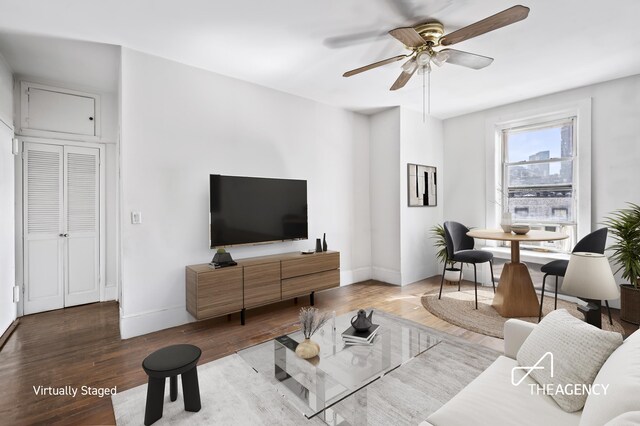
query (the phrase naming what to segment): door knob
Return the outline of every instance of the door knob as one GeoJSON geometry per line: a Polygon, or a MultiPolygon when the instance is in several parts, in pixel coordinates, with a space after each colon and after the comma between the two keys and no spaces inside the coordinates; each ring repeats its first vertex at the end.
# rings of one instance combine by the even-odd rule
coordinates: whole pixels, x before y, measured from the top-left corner
{"type": "Polygon", "coordinates": [[[67,237],[70,235],[66,233],[63,234],[59,234],[60,237],[67,237]]]}
{"type": "Polygon", "coordinates": [[[64,237],[66,235],[64,234],[59,234],[60,237],[64,237]]]}

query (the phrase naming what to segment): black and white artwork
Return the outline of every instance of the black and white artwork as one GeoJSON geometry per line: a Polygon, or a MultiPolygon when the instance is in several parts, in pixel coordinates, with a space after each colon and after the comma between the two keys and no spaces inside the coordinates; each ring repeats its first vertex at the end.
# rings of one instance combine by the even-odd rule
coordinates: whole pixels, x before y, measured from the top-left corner
{"type": "Polygon", "coordinates": [[[408,163],[408,206],[412,207],[414,206],[418,207],[433,206],[437,206],[437,171],[436,167],[408,163]]]}

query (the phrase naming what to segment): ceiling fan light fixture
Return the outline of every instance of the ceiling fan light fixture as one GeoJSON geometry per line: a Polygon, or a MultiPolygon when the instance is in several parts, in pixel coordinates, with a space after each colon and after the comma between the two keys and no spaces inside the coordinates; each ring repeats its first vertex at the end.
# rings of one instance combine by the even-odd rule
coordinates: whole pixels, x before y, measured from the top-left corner
{"type": "Polygon", "coordinates": [[[413,74],[418,66],[418,65],[415,58],[411,58],[406,62],[402,65],[403,72],[410,74],[413,74]]]}
{"type": "Polygon", "coordinates": [[[421,75],[426,73],[430,73],[432,69],[430,64],[428,62],[426,65],[422,66],[418,69],[418,74],[421,75]]]}
{"type": "Polygon", "coordinates": [[[424,66],[428,65],[432,58],[429,52],[425,51],[423,51],[417,55],[416,60],[419,66],[424,66]]]}
{"type": "Polygon", "coordinates": [[[449,53],[444,51],[440,51],[431,57],[432,61],[439,67],[443,65],[449,58],[449,53]]]}

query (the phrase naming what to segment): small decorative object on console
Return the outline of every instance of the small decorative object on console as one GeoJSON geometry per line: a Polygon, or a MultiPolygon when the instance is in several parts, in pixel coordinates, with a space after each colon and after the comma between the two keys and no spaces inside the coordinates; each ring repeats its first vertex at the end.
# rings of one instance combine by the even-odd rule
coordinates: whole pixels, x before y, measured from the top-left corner
{"type": "Polygon", "coordinates": [[[530,230],[530,226],[526,224],[512,224],[511,227],[511,231],[516,234],[519,235],[523,235],[527,234],[530,230]]]}
{"type": "Polygon", "coordinates": [[[326,233],[324,233],[323,236],[323,243],[322,248],[323,246],[323,251],[326,252],[328,248],[326,240],[326,233]]]}
{"type": "Polygon", "coordinates": [[[230,266],[234,266],[238,264],[233,260],[230,253],[226,252],[226,250],[221,248],[222,249],[218,249],[211,262],[210,265],[216,268],[220,268],[230,266]]]}
{"type": "Polygon", "coordinates": [[[357,313],[357,315],[351,318],[351,324],[354,329],[359,332],[364,332],[369,330],[372,325],[372,318],[373,310],[369,313],[368,317],[365,310],[361,309],[357,313]]]}
{"type": "Polygon", "coordinates": [[[320,238],[317,238],[316,241],[316,252],[318,253],[322,252],[322,243],[320,238]]]}
{"type": "Polygon", "coordinates": [[[320,346],[309,338],[326,323],[329,318],[327,314],[321,314],[317,308],[309,307],[304,307],[300,309],[299,317],[304,337],[304,341],[299,343],[294,352],[300,357],[304,359],[309,359],[318,355],[320,351],[320,346]]]}

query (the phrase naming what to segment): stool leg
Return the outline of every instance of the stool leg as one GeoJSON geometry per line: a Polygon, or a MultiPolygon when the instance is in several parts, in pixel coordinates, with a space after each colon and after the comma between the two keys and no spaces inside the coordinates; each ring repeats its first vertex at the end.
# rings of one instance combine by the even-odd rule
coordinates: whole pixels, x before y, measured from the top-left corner
{"type": "Polygon", "coordinates": [[[183,389],[185,410],[192,412],[198,412],[201,408],[201,404],[197,372],[197,368],[195,366],[194,368],[182,374],[182,385],[183,389]]]}
{"type": "Polygon", "coordinates": [[[170,399],[172,402],[176,401],[178,393],[177,382],[177,376],[174,376],[170,377],[170,399]]]}
{"type": "Polygon", "coordinates": [[[555,288],[554,305],[554,310],[558,309],[557,308],[557,304],[558,288],[558,277],[556,274],[555,283],[555,288]]]}
{"type": "Polygon", "coordinates": [[[163,404],[165,384],[165,379],[161,378],[149,377],[148,383],[146,405],[144,422],[145,426],[149,426],[161,418],[163,413],[163,404]]]}

